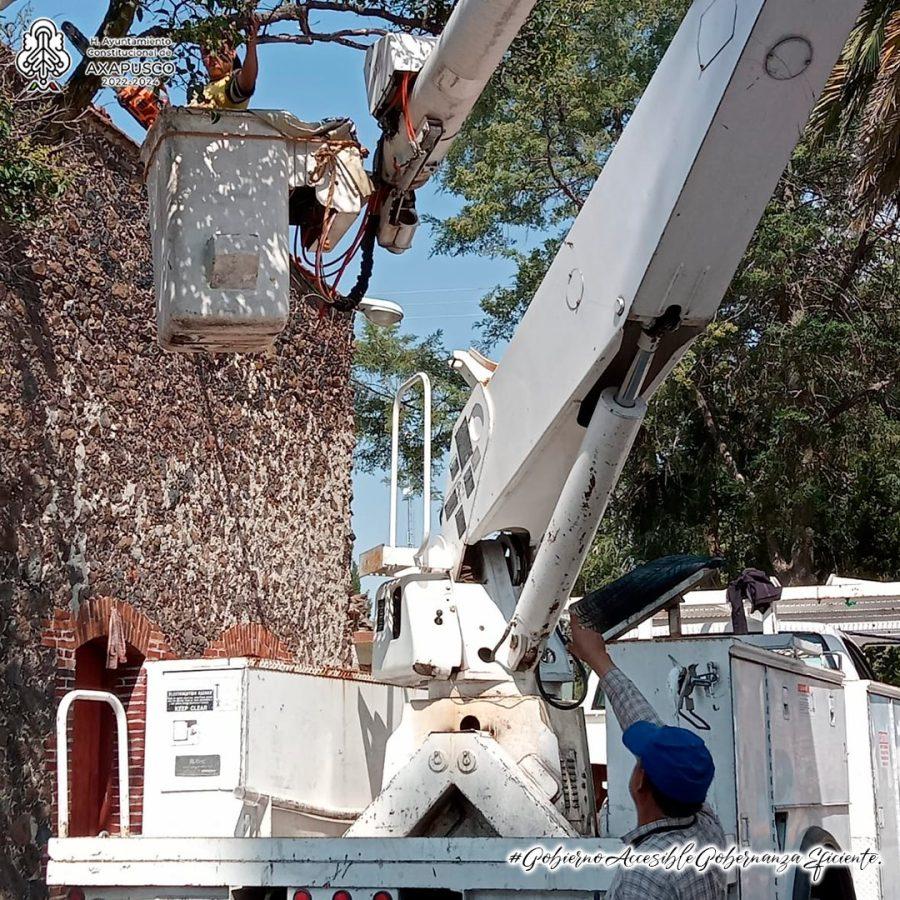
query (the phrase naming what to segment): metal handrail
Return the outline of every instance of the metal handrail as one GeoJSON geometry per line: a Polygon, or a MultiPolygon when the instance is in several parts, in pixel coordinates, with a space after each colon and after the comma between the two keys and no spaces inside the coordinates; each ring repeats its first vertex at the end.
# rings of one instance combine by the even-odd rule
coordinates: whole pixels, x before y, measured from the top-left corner
{"type": "Polygon", "coordinates": [[[400,385],[395,395],[392,412],[391,464],[390,481],[391,487],[390,510],[390,546],[397,547],[397,504],[399,457],[399,418],[401,401],[410,388],[418,381],[422,382],[424,395],[423,436],[423,494],[424,503],[422,548],[426,546],[430,537],[431,493],[431,384],[429,376],[423,372],[419,372],[400,385]]]}
{"type": "Polygon", "coordinates": [[[76,689],[66,694],[61,700],[56,717],[58,804],[58,837],[68,837],[69,827],[69,796],[67,722],[69,710],[75,701],[82,700],[107,703],[115,712],[117,729],[120,820],[120,836],[128,836],[130,832],[130,807],[128,765],[127,720],[124,708],[119,698],[109,692],[83,689],[76,689]]]}

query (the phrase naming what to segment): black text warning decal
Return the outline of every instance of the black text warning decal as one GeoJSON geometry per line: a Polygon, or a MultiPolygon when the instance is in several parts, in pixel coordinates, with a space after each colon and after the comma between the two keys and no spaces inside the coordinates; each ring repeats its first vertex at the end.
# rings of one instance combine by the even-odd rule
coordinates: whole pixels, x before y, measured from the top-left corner
{"type": "Polygon", "coordinates": [[[210,711],[214,709],[214,689],[189,689],[187,690],[172,690],[166,692],[167,712],[183,712],[210,711]]]}

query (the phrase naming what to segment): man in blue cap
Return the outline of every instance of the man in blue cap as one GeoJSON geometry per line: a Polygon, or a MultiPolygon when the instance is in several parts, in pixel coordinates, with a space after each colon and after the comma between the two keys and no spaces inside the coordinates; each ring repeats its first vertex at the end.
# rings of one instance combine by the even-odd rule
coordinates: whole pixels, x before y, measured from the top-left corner
{"type": "MultiPolygon", "coordinates": [[[[622,838],[641,852],[664,852],[674,845],[680,846],[692,842],[697,850],[710,845],[725,847],[725,836],[719,819],[705,801],[715,770],[712,758],[703,740],[693,732],[683,728],[666,726],[630,679],[613,664],[601,635],[583,628],[573,613],[570,650],[597,673],[607,701],[607,710],[612,709],[623,731],[623,743],[637,758],[628,786],[637,811],[637,827],[622,838]]],[[[605,900],[722,900],[726,895],[726,880],[722,869],[711,866],[700,872],[692,868],[677,870],[639,868],[618,870],[605,900]]]]}

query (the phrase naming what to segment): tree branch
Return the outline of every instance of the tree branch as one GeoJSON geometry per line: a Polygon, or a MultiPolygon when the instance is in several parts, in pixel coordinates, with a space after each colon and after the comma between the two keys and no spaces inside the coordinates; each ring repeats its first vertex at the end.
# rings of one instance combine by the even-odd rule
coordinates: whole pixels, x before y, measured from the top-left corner
{"type": "Polygon", "coordinates": [[[718,453],[722,459],[733,479],[745,487],[752,498],[754,493],[746,478],[740,470],[732,454],[723,439],[708,402],[696,383],[693,387],[696,403],[704,423],[718,453]]]}
{"type": "MultiPolygon", "coordinates": [[[[86,75],[86,68],[90,61],[86,56],[79,64],[69,79],[61,96],[61,103],[73,115],[79,114],[86,109],[101,86],[100,75],[86,75]]],[[[110,4],[96,35],[98,38],[111,37],[122,37],[128,34],[141,0],[110,0],[110,4]]]]}
{"type": "MultiPolygon", "coordinates": [[[[262,27],[293,21],[299,25],[299,34],[260,35],[258,43],[310,45],[316,43],[333,43],[364,51],[369,44],[359,39],[379,37],[387,33],[386,28],[376,27],[345,28],[330,32],[318,32],[309,25],[310,12],[334,12],[357,16],[364,19],[375,19],[405,31],[438,34],[441,22],[429,22],[427,13],[420,18],[396,13],[384,6],[346,0],[307,0],[297,3],[283,2],[271,10],[261,10],[258,14],[262,27]]],[[[100,76],[86,76],[86,70],[89,60],[85,58],[79,64],[67,84],[61,102],[74,115],[86,109],[101,86],[100,76]]],[[[108,9],[96,37],[123,37],[129,33],[142,0],[111,0],[108,9]]],[[[174,36],[176,40],[179,29],[178,19],[180,7],[176,4],[170,14],[171,25],[155,25],[140,32],[140,36],[174,36]]],[[[246,13],[220,17],[223,24],[241,28],[246,22],[246,13]]],[[[189,15],[188,21],[202,17],[189,15]]]]}
{"type": "Polygon", "coordinates": [[[559,175],[556,170],[553,160],[553,154],[552,137],[546,110],[543,117],[544,131],[546,139],[546,161],[549,173],[552,179],[567,198],[581,211],[584,202],[559,175]]]}
{"type": "Polygon", "coordinates": [[[360,16],[377,18],[409,30],[421,30],[435,35],[440,32],[440,23],[428,24],[428,14],[420,18],[414,18],[394,13],[382,6],[372,6],[359,2],[340,2],[340,0],[307,0],[302,4],[283,4],[275,10],[276,12],[283,7],[299,5],[305,6],[310,10],[349,12],[360,16]]]}
{"type": "Polygon", "coordinates": [[[884,393],[897,383],[899,376],[896,375],[870,384],[866,387],[848,396],[831,408],[820,420],[820,424],[825,425],[829,424],[851,409],[859,403],[876,395],[884,393]]]}
{"type": "Polygon", "coordinates": [[[356,37],[382,36],[388,32],[384,29],[376,29],[347,29],[329,33],[322,33],[309,30],[297,35],[284,34],[276,35],[269,35],[258,38],[258,44],[287,44],[310,45],[317,43],[335,43],[355,49],[366,50],[369,45],[354,39],[356,37]]]}
{"type": "MultiPolygon", "coordinates": [[[[317,11],[346,13],[356,15],[362,18],[374,18],[408,31],[418,31],[436,35],[439,31],[438,23],[428,25],[427,17],[417,18],[401,15],[381,6],[369,6],[361,3],[345,2],[338,0],[305,0],[305,2],[280,4],[272,10],[260,10],[257,14],[262,28],[283,22],[297,22],[305,34],[309,29],[309,13],[317,11]]],[[[247,15],[235,14],[230,16],[222,16],[221,22],[239,27],[243,26],[247,15]]],[[[168,33],[166,29],[160,30],[158,26],[143,33],[156,35],[168,33]]],[[[273,42],[272,38],[281,38],[281,35],[260,35],[260,42],[268,41],[273,42]]],[[[359,29],[360,33],[383,34],[383,29],[359,29]]],[[[326,33],[315,33],[324,39],[326,33]]]]}

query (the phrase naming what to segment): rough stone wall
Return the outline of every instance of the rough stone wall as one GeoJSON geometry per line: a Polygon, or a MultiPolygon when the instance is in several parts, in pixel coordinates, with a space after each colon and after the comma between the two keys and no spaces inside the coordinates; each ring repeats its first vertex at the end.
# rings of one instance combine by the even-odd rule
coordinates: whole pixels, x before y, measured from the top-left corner
{"type": "Polygon", "coordinates": [[[53,730],[55,649],[42,645],[42,624],[62,609],[74,615],[92,597],[106,596],[128,603],[158,626],[176,656],[191,657],[215,652],[226,629],[256,622],[277,637],[281,648],[303,662],[346,665],[352,656],[348,636],[352,419],[349,373],[352,333],[348,319],[323,316],[295,298],[290,326],[271,357],[197,358],[165,353],[156,345],[147,210],[136,146],[93,114],[72,137],[71,156],[78,178],[55,214],[32,235],[19,236],[0,275],[0,896],[44,896],[40,860],[50,829],[52,786],[46,776],[45,739],[53,730]]]}

